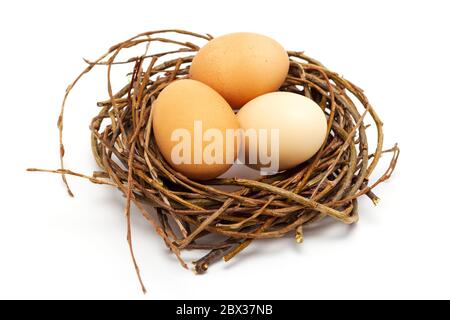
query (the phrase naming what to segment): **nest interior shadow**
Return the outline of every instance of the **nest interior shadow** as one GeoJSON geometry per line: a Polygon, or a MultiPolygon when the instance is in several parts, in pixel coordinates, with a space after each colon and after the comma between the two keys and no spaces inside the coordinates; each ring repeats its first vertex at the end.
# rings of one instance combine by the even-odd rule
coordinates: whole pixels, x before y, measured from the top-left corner
{"type": "Polygon", "coordinates": [[[238,177],[199,182],[191,180],[174,170],[162,157],[154,140],[151,124],[152,104],[160,92],[172,81],[188,77],[189,65],[199,47],[194,40],[209,41],[213,37],[180,30],[163,30],[144,33],[113,46],[109,51],[95,61],[87,61],[88,66],[67,90],[58,123],[61,146],[61,169],[54,171],[61,174],[67,187],[66,174],[89,178],[93,183],[114,185],[127,199],[125,209],[128,222],[128,240],[138,276],[139,270],[132,251],[130,217],[130,207],[133,202],[182,264],[187,267],[180,253],[182,249],[208,250],[208,254],[193,262],[196,273],[204,273],[211,263],[220,259],[229,260],[243,250],[255,239],[280,237],[290,234],[300,243],[303,239],[303,226],[318,222],[327,216],[347,224],[355,223],[358,219],[358,197],[366,195],[376,204],[378,199],[371,189],[390,177],[398,159],[399,151],[397,146],[384,151],[382,122],[360,88],[301,52],[289,51],[290,63],[289,73],[280,90],[303,95],[315,101],[326,114],[328,122],[327,139],[316,155],[307,162],[287,171],[253,180],[238,177]],[[84,74],[100,64],[108,70],[109,99],[98,103],[99,111],[91,122],[92,140],[92,152],[100,169],[90,177],[64,169],[64,148],[62,139],[64,107],[69,92],[84,74]],[[130,66],[130,80],[117,92],[112,92],[110,72],[118,63],[130,66]],[[370,178],[382,154],[392,152],[392,158],[384,173],[373,182],[370,178]],[[119,61],[119,53],[141,44],[148,45],[144,54],[119,61]],[[152,42],[170,43],[178,48],[165,52],[151,54],[152,42]],[[367,130],[375,130],[377,135],[373,152],[369,153],[367,130]],[[169,35],[185,36],[194,41],[172,40],[169,35]],[[235,186],[234,191],[225,191],[221,186],[235,186]],[[156,208],[156,215],[151,213],[146,203],[156,208]],[[369,129],[365,124],[370,120],[373,125],[369,129]],[[222,237],[205,237],[215,233],[222,237]]]}

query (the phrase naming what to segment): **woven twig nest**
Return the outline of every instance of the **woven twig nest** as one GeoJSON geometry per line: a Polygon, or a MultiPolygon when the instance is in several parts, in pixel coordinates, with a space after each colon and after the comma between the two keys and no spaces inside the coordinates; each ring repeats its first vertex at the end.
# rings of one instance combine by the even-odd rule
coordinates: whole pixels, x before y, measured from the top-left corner
{"type": "MultiPolygon", "coordinates": [[[[130,204],[134,203],[184,265],[180,249],[210,250],[208,254],[194,262],[194,269],[200,273],[206,271],[210,263],[221,258],[230,259],[250,244],[253,239],[292,236],[300,243],[303,238],[302,227],[328,216],[347,224],[358,221],[358,198],[366,194],[375,203],[379,200],[372,192],[373,187],[389,178],[395,166],[399,152],[398,147],[383,151],[383,139],[382,122],[360,88],[301,52],[289,51],[290,63],[289,75],[280,89],[309,97],[322,107],[328,118],[328,137],[319,152],[307,162],[287,171],[253,180],[238,178],[217,179],[210,181],[192,181],[176,171],[164,160],[155,143],[151,128],[152,104],[162,90],[174,80],[188,77],[188,70],[196,51],[213,37],[179,30],[165,30],[144,33],[114,46],[95,62],[87,61],[88,66],[68,89],[67,94],[83,74],[88,73],[95,65],[106,65],[108,72],[109,99],[98,103],[99,111],[91,123],[92,137],[92,151],[100,170],[88,177],[92,182],[115,185],[127,199],[126,211],[129,223],[130,204]],[[129,65],[129,81],[118,92],[113,92],[110,74],[115,65],[129,65]],[[374,182],[369,180],[383,152],[393,152],[393,157],[385,173],[374,182]],[[146,51],[142,54],[122,61],[117,57],[131,48],[144,45],[146,51]],[[370,152],[366,133],[368,121],[378,136],[370,152]],[[151,53],[154,42],[173,46],[166,52],[151,53]],[[239,187],[229,192],[223,186],[239,187]],[[148,204],[156,209],[156,215],[150,212],[148,204]],[[188,38],[187,42],[179,40],[180,36],[188,38]],[[205,237],[214,233],[218,237],[205,237]]],[[[80,175],[65,169],[62,162],[62,169],[56,171],[62,174],[80,175]]],[[[62,134],[64,100],[59,125],[62,134]]],[[[64,152],[61,137],[61,162],[64,152]]]]}

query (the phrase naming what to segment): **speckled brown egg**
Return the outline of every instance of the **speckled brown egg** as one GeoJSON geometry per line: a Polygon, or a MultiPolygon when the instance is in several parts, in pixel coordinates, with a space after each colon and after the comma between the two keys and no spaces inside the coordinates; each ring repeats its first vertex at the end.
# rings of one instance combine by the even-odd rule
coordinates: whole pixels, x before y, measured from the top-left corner
{"type": "Polygon", "coordinates": [[[233,108],[239,108],[252,99],[260,95],[278,90],[283,83],[288,73],[289,65],[289,60],[286,50],[276,41],[266,36],[254,33],[240,32],[225,35],[214,39],[201,48],[193,60],[190,69],[191,78],[202,82],[213,88],[224,97],[233,108]]]}

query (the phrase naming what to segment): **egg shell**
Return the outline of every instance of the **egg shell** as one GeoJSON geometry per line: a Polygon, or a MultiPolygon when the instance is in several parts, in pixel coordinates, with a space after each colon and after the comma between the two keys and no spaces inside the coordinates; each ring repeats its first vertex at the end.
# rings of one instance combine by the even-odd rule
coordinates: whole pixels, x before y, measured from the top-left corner
{"type": "MultiPolygon", "coordinates": [[[[285,170],[293,167],[309,159],[318,151],[325,140],[327,131],[327,122],[325,114],[319,106],[313,100],[298,94],[287,92],[276,92],[263,95],[254,99],[241,108],[237,115],[241,127],[244,131],[248,129],[279,129],[279,170],[285,170]]],[[[249,140],[245,141],[245,152],[248,156],[249,148],[249,140]]],[[[258,137],[258,153],[261,145],[258,137]]],[[[255,167],[261,167],[261,163],[256,163],[255,167]]],[[[271,150],[270,144],[268,149],[271,150]]]]}
{"type": "Polygon", "coordinates": [[[201,48],[194,58],[190,67],[190,75],[192,79],[198,80],[210,86],[223,96],[233,108],[239,108],[252,99],[260,95],[278,90],[283,83],[288,73],[289,67],[289,58],[285,49],[276,41],[266,36],[254,33],[241,32],[228,34],[214,39],[201,48]]]}
{"type": "MultiPolygon", "coordinates": [[[[205,180],[215,178],[227,170],[232,164],[227,163],[226,142],[223,143],[223,163],[215,163],[211,164],[203,163],[194,163],[195,144],[194,139],[194,121],[201,121],[203,132],[211,128],[218,129],[225,138],[226,133],[226,129],[239,129],[239,124],[235,115],[229,104],[215,91],[203,83],[193,80],[188,79],[178,80],[173,82],[163,89],[153,104],[153,120],[152,125],[156,143],[166,161],[176,170],[188,177],[197,180],[205,180]],[[180,141],[172,141],[172,135],[175,129],[186,129],[190,134],[191,158],[193,163],[175,163],[172,158],[172,150],[180,141]]],[[[238,138],[235,138],[234,143],[235,149],[230,151],[235,160],[239,146],[238,138]]],[[[200,144],[202,154],[208,142],[204,141],[200,144]]]]}

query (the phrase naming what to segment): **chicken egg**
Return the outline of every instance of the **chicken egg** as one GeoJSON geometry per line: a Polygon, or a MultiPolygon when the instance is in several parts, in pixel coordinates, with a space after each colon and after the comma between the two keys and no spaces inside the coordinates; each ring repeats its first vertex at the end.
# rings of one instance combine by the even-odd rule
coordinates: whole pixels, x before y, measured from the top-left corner
{"type": "Polygon", "coordinates": [[[298,94],[287,92],[273,92],[258,97],[245,104],[240,110],[237,115],[241,127],[244,133],[245,162],[258,168],[271,166],[276,171],[289,169],[311,158],[320,148],[326,139],[327,129],[327,119],[320,106],[310,99],[298,94]],[[251,161],[251,152],[257,153],[256,160],[251,161]]]}
{"type": "Polygon", "coordinates": [[[224,97],[233,108],[239,108],[252,99],[260,95],[278,90],[283,83],[288,73],[289,67],[289,58],[284,48],[276,41],[266,36],[254,33],[241,32],[228,34],[214,39],[201,48],[194,58],[190,67],[190,77],[209,85],[224,97]]]}
{"type": "Polygon", "coordinates": [[[233,111],[225,99],[210,87],[198,81],[187,79],[174,81],[163,89],[153,104],[153,118],[152,123],[155,140],[161,153],[167,162],[177,171],[192,179],[199,180],[205,180],[215,178],[229,169],[236,158],[239,146],[238,136],[234,135],[234,130],[239,130],[239,124],[233,111]]]}

